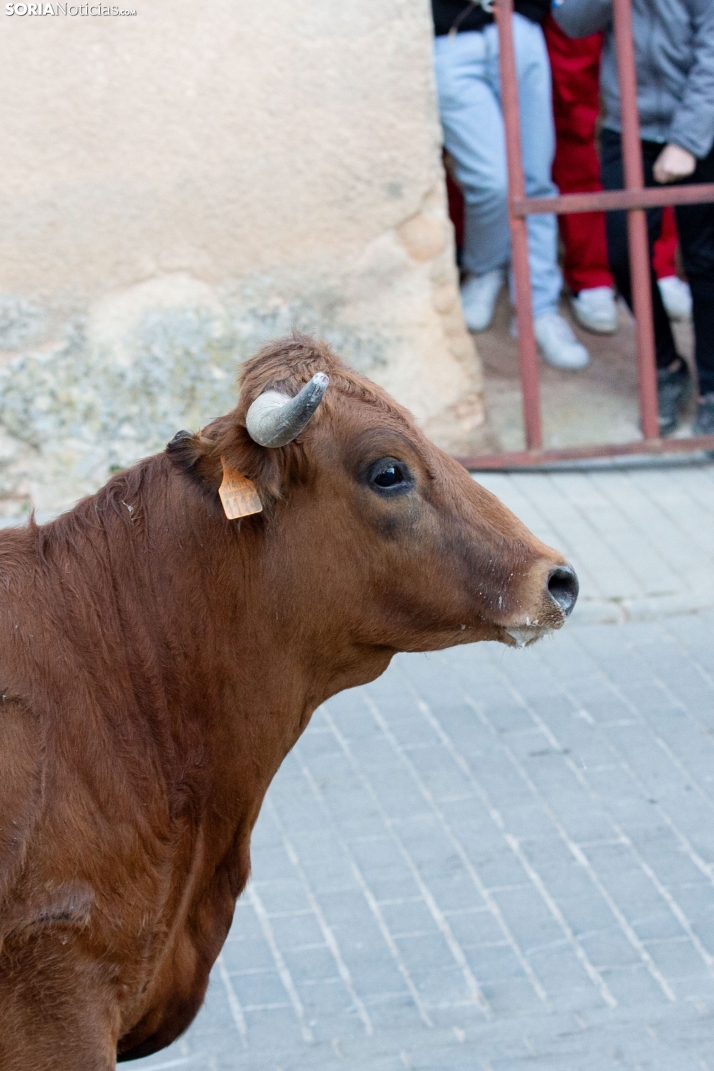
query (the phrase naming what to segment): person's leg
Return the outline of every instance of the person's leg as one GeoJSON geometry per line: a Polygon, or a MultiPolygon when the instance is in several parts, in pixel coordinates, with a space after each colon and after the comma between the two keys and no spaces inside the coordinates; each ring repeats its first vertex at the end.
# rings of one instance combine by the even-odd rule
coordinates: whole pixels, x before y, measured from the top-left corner
{"type": "MultiPolygon", "coordinates": [[[[604,212],[589,212],[558,216],[559,226],[565,253],[563,270],[567,286],[572,293],[577,294],[582,290],[614,286],[608,262],[604,212]]],[[[599,163],[594,147],[558,136],[558,149],[553,170],[553,177],[561,193],[592,192],[603,187],[599,181],[599,163]],[[592,174],[593,156],[598,168],[596,183],[585,177],[592,174]]]]}
{"type": "MultiPolygon", "coordinates": [[[[541,27],[517,13],[513,18],[513,34],[518,80],[522,154],[526,194],[531,197],[552,197],[558,194],[552,179],[552,165],[555,148],[555,135],[552,113],[552,95],[549,62],[541,27]]],[[[541,214],[528,217],[528,241],[534,318],[557,311],[562,285],[562,277],[557,261],[557,223],[555,215],[541,214]]],[[[496,27],[488,27],[487,32],[495,35],[496,27]]]]}
{"type": "MultiPolygon", "coordinates": [[[[595,144],[595,129],[599,111],[599,69],[603,34],[598,34],[578,40],[568,38],[550,15],[543,27],[551,68],[553,88],[553,110],[556,134],[556,148],[552,174],[560,193],[589,192],[601,190],[600,167],[595,144]]],[[[614,286],[608,264],[604,213],[582,213],[557,217],[565,253],[563,273],[569,289],[575,294],[584,289],[614,286]]]]}
{"type": "MultiPolygon", "coordinates": [[[[652,247],[661,230],[661,208],[647,211],[650,263],[650,280],[652,299],[657,369],[657,386],[660,434],[668,434],[677,427],[679,408],[691,390],[691,379],[687,364],[677,352],[669,321],[651,264],[652,247]]],[[[626,216],[626,212],[610,212],[607,219],[607,231],[610,266],[621,294],[632,309],[631,283],[626,216]]],[[[620,135],[604,128],[601,135],[601,160],[603,181],[606,189],[623,189],[623,168],[620,135]]],[[[654,186],[653,165],[663,146],[650,142],[642,142],[642,154],[645,186],[654,186]]]]}
{"type": "MultiPolygon", "coordinates": [[[[714,395],[714,204],[697,204],[677,206],[676,216],[684,265],[692,292],[693,306],[692,310],[695,338],[695,352],[699,381],[700,396],[714,395]]],[[[714,148],[706,159],[699,161],[690,181],[700,183],[714,183],[714,148]]]]}
{"type": "Polygon", "coordinates": [[[445,146],[454,163],[454,173],[464,195],[465,207],[464,245],[462,263],[466,271],[478,276],[506,266],[510,257],[507,206],[507,183],[504,130],[500,106],[486,75],[484,32],[467,32],[451,37],[437,37],[434,44],[435,67],[439,107],[445,146]]]}
{"type": "MultiPolygon", "coordinates": [[[[552,100],[549,64],[542,31],[539,25],[516,13],[513,17],[513,33],[518,85],[521,128],[521,144],[526,194],[532,197],[554,197],[557,193],[551,174],[555,140],[552,115],[552,100]]],[[[557,223],[554,215],[533,215],[527,221],[529,262],[535,335],[540,351],[547,362],[562,369],[575,370],[585,367],[589,360],[588,350],[576,339],[569,324],[558,313],[562,279],[557,260],[557,223]]],[[[500,81],[498,67],[498,39],[496,26],[488,26],[484,32],[490,59],[491,78],[494,91],[500,94],[500,81]]],[[[515,305],[514,279],[512,271],[510,281],[512,299],[515,305]]]]}
{"type": "Polygon", "coordinates": [[[661,233],[654,245],[653,254],[653,268],[658,279],[664,278],[676,275],[676,266],[675,259],[678,240],[677,230],[674,213],[672,206],[667,206],[663,209],[661,233]]]}
{"type": "MultiPolygon", "coordinates": [[[[632,310],[631,282],[627,228],[627,214],[623,211],[607,212],[606,227],[609,265],[620,293],[632,310]]],[[[669,320],[652,270],[651,272],[655,343],[658,368],[667,368],[678,357],[669,320]]],[[[604,128],[601,133],[601,168],[604,187],[609,190],[624,189],[624,178],[620,134],[604,128]]],[[[661,226],[661,209],[651,209],[647,213],[650,253],[661,226]]],[[[643,143],[643,161],[645,169],[645,185],[654,185],[652,170],[656,152],[646,150],[647,143],[643,143]]]]}
{"type": "Polygon", "coordinates": [[[678,236],[673,206],[663,207],[661,235],[655,243],[653,253],[653,266],[664,305],[670,320],[687,320],[691,318],[692,308],[691,290],[687,282],[679,278],[676,267],[676,251],[678,243],[678,236]]]}

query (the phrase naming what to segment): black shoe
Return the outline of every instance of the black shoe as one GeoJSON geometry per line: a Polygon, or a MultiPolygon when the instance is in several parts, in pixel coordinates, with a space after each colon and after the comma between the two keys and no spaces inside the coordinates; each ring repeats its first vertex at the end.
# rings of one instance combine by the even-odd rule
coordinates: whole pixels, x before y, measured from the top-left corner
{"type": "Polygon", "coordinates": [[[691,390],[691,377],[687,364],[683,359],[679,357],[679,364],[673,369],[669,368],[657,369],[657,386],[659,419],[659,430],[661,435],[667,435],[676,428],[678,421],[678,413],[680,405],[687,399],[691,390]]]}
{"type": "Polygon", "coordinates": [[[714,393],[709,393],[701,398],[698,404],[696,419],[693,428],[693,434],[696,436],[714,434],[714,393]]]}

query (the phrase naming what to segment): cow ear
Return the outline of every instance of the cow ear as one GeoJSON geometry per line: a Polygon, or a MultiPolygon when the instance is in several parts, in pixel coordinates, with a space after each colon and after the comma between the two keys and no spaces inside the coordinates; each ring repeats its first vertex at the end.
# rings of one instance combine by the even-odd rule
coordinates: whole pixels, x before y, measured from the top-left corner
{"type": "Polygon", "coordinates": [[[166,452],[175,466],[199,483],[210,485],[216,482],[220,485],[220,461],[217,468],[213,456],[215,443],[201,433],[194,434],[185,430],[181,430],[167,443],[166,452]]]}
{"type": "Polygon", "coordinates": [[[281,450],[267,449],[254,442],[242,424],[224,418],[195,435],[185,431],[179,432],[167,445],[166,450],[173,463],[218,500],[218,490],[223,479],[224,465],[250,480],[255,486],[265,512],[283,496],[288,465],[287,452],[294,453],[289,446],[281,450]]]}

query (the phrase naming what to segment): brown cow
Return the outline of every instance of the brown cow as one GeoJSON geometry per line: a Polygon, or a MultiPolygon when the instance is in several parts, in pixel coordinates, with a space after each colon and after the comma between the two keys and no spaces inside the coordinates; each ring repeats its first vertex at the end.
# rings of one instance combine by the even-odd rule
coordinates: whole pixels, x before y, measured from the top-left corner
{"type": "Polygon", "coordinates": [[[194,436],[181,432],[165,451],[116,476],[99,492],[48,525],[5,530],[0,541],[0,1066],[3,1071],[103,1071],[166,1046],[188,1027],[202,1002],[210,970],[228,933],[235,902],[248,879],[250,835],[271,780],[318,705],[336,692],[377,678],[397,651],[427,651],[488,638],[519,645],[561,625],[578,595],[575,575],[562,557],[535,539],[513,515],[419,432],[408,414],[368,380],[347,370],[326,346],[298,337],[270,346],[245,366],[238,408],[194,436]],[[254,483],[264,509],[240,520],[227,520],[217,492],[224,468],[254,483]]]}

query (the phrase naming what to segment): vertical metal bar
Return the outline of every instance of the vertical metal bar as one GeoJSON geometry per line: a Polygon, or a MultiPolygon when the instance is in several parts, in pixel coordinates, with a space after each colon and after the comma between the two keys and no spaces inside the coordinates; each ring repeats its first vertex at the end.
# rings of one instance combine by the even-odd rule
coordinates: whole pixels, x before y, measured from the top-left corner
{"type": "MultiPolygon", "coordinates": [[[[655,348],[650,275],[651,271],[645,210],[638,209],[627,212],[629,251],[633,307],[636,323],[636,342],[642,431],[646,439],[659,437],[655,348]]],[[[632,31],[631,0],[613,0],[613,12],[621,109],[623,165],[626,189],[643,189],[644,183],[637,101],[637,86],[632,31]]]]}
{"type": "Polygon", "coordinates": [[[506,142],[509,191],[509,219],[518,329],[520,366],[526,444],[528,449],[541,449],[542,438],[537,350],[533,322],[531,285],[528,258],[527,219],[514,217],[511,208],[512,199],[525,197],[521,148],[518,86],[512,28],[513,0],[496,0],[495,11],[498,28],[501,95],[506,142]]]}

